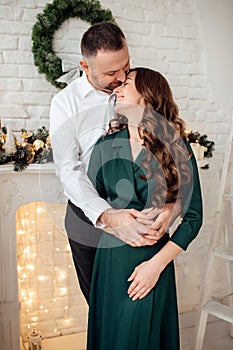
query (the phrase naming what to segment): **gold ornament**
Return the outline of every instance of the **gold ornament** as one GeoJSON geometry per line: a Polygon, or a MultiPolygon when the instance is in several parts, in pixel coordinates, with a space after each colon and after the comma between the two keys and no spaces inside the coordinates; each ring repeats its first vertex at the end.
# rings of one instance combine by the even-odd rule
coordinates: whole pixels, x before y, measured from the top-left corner
{"type": "Polygon", "coordinates": [[[38,139],[36,139],[33,143],[34,149],[37,151],[41,149],[42,148],[44,148],[44,142],[42,140],[38,139]]]}
{"type": "Polygon", "coordinates": [[[50,136],[48,135],[46,139],[46,146],[47,148],[51,148],[50,136]]]}
{"type": "Polygon", "coordinates": [[[33,132],[28,132],[25,130],[24,129],[21,133],[21,137],[23,140],[27,139],[33,135],[33,132]]]}

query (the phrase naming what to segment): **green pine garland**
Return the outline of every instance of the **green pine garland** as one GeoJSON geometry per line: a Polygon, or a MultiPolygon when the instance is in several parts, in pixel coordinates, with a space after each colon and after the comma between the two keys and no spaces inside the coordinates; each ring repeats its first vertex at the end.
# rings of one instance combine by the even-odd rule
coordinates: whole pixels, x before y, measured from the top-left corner
{"type": "Polygon", "coordinates": [[[14,136],[16,149],[13,153],[6,153],[5,148],[5,143],[7,136],[7,128],[5,127],[0,128],[0,165],[5,164],[10,162],[13,163],[13,167],[14,171],[20,172],[24,170],[32,163],[44,163],[49,162],[53,160],[52,149],[50,143],[49,133],[48,129],[44,126],[40,127],[42,128],[38,128],[36,132],[29,132],[23,128],[21,131],[21,135],[23,142],[19,144],[14,136]],[[39,146],[36,147],[35,143],[39,141],[39,146]]]}
{"type": "Polygon", "coordinates": [[[34,63],[38,68],[39,73],[45,74],[48,81],[53,85],[59,88],[64,88],[67,84],[57,82],[56,79],[60,77],[64,72],[62,72],[62,63],[60,58],[58,57],[53,49],[53,38],[55,33],[63,23],[65,21],[70,18],[77,17],[88,22],[92,25],[104,21],[114,22],[114,19],[110,10],[103,10],[98,0],[54,0],[53,2],[46,5],[43,13],[37,14],[37,21],[34,25],[32,31],[32,51],[34,55],[34,63]]]}
{"type": "Polygon", "coordinates": [[[190,143],[197,143],[197,141],[200,145],[205,147],[204,156],[204,157],[208,158],[213,157],[213,153],[215,144],[214,141],[212,141],[208,140],[208,136],[206,135],[202,135],[198,132],[197,131],[195,132],[190,132],[188,135],[188,139],[190,143]]]}

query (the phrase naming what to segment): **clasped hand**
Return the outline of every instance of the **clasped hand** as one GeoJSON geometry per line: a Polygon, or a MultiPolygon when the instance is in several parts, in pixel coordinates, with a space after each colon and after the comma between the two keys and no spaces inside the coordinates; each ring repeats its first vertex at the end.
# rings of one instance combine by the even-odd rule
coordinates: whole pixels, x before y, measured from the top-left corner
{"type": "Polygon", "coordinates": [[[173,204],[167,204],[161,209],[155,208],[151,208],[140,211],[133,209],[108,209],[100,216],[100,221],[105,224],[104,230],[109,233],[115,235],[115,236],[133,247],[138,247],[148,245],[152,245],[156,243],[164,234],[167,230],[171,223],[172,213],[174,206],[173,204]]]}

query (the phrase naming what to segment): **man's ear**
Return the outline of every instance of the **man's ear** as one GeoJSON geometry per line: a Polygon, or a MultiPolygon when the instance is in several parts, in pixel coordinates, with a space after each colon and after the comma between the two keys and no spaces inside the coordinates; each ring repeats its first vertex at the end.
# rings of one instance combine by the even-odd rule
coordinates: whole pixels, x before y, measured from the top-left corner
{"type": "Polygon", "coordinates": [[[87,62],[87,60],[86,62],[83,58],[83,60],[80,60],[80,64],[84,72],[87,73],[89,66],[87,62]]]}

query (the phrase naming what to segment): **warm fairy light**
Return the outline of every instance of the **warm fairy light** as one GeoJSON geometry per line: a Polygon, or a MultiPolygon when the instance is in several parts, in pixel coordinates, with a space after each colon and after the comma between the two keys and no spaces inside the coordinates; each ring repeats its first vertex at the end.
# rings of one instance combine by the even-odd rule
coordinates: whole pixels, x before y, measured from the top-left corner
{"type": "Polygon", "coordinates": [[[66,278],[66,276],[65,272],[61,271],[59,277],[60,280],[62,280],[66,278]]]}
{"type": "Polygon", "coordinates": [[[67,292],[67,288],[65,287],[61,287],[60,290],[60,295],[65,295],[67,292]]]}
{"type": "MultiPolygon", "coordinates": [[[[68,255],[70,251],[70,247],[66,240],[60,246],[60,235],[56,240],[57,228],[54,223],[56,218],[47,222],[46,216],[47,212],[43,207],[43,203],[32,203],[20,209],[17,213],[16,227],[18,246],[17,256],[18,262],[17,270],[18,272],[19,292],[22,309],[22,315],[26,315],[22,319],[22,327],[32,328],[34,322],[40,324],[40,318],[37,313],[43,314],[45,318],[49,318],[51,310],[59,308],[64,312],[63,321],[71,326],[72,319],[68,319],[69,311],[71,307],[69,296],[69,287],[64,286],[64,280],[70,275],[70,271],[73,267],[72,263],[60,266],[59,257],[60,252],[64,250],[68,255]],[[46,256],[47,246],[52,244],[51,256],[46,256]],[[66,300],[65,306],[59,301],[65,298],[66,300]],[[46,248],[43,252],[43,243],[46,248]],[[43,286],[41,292],[40,289],[43,282],[43,286]],[[39,227],[42,222],[42,228],[39,227]],[[48,298],[50,299],[48,304],[48,298]]],[[[60,328],[54,328],[54,333],[60,332],[60,328]]],[[[55,209],[55,215],[61,217],[55,209]]],[[[54,215],[51,209],[50,214],[54,215]]],[[[59,236],[61,231],[59,230],[59,236]]]]}
{"type": "Polygon", "coordinates": [[[20,235],[24,235],[25,234],[25,230],[17,230],[17,234],[20,235]]]}
{"type": "Polygon", "coordinates": [[[39,216],[43,211],[44,213],[44,209],[42,207],[38,207],[36,210],[36,212],[39,216]]]}
{"type": "Polygon", "coordinates": [[[25,257],[30,257],[30,247],[26,247],[25,249],[24,247],[23,254],[25,257]]]}

